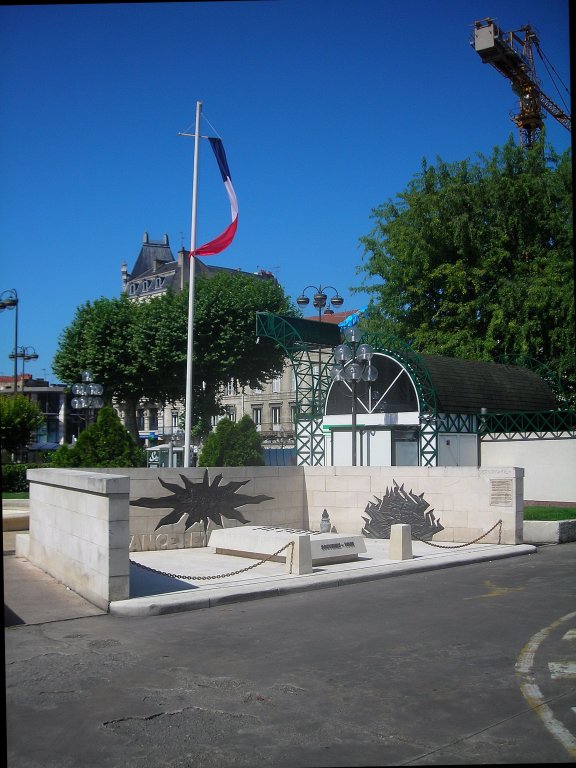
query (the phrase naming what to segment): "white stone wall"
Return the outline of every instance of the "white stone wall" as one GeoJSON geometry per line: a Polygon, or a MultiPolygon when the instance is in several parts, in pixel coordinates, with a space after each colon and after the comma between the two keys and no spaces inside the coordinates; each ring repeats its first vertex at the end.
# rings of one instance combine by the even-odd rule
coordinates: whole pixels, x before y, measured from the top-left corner
{"type": "MultiPolygon", "coordinates": [[[[269,525],[319,530],[323,509],[327,510],[333,527],[338,533],[360,534],[367,504],[383,497],[395,483],[416,494],[422,494],[444,529],[433,537],[435,541],[467,543],[483,535],[502,519],[501,543],[513,544],[522,543],[523,490],[523,469],[507,467],[241,467],[237,468],[208,468],[209,485],[221,473],[221,487],[231,481],[250,480],[237,491],[250,496],[267,495],[271,500],[239,508],[252,525],[269,525]]],[[[168,501],[166,508],[147,508],[130,504],[130,549],[134,551],[204,546],[202,523],[197,523],[185,533],[186,516],[174,525],[155,529],[160,519],[171,511],[168,501]]],[[[184,469],[125,469],[131,480],[130,501],[141,497],[170,496],[170,492],[160,484],[158,477],[178,487],[184,487],[182,475],[201,485],[206,469],[202,468],[184,469]]],[[[499,533],[498,528],[482,539],[483,543],[497,543],[499,533]]],[[[241,524],[233,520],[224,520],[225,527],[241,524]]]]}
{"type": "MultiPolygon", "coordinates": [[[[483,536],[501,519],[501,544],[522,543],[523,517],[523,469],[511,467],[480,468],[460,467],[242,467],[226,468],[87,470],[46,469],[29,470],[30,490],[30,534],[17,536],[16,555],[23,556],[98,606],[107,609],[111,601],[129,598],[129,550],[176,548],[202,545],[201,522],[185,534],[186,518],[155,530],[160,520],[174,508],[167,498],[166,507],[144,507],[133,503],[136,499],[168,497],[183,490],[192,497],[191,509],[203,502],[196,488],[202,489],[206,471],[210,487],[224,489],[231,481],[247,482],[236,490],[237,494],[272,497],[257,504],[235,505],[228,500],[228,509],[238,506],[250,524],[319,530],[323,510],[327,509],[333,529],[338,533],[361,534],[367,504],[385,496],[387,489],[393,490],[395,483],[416,495],[422,494],[444,529],[433,537],[438,542],[472,543],[476,538],[485,543],[499,542],[499,530],[483,536]],[[187,491],[183,477],[194,485],[187,491]],[[158,478],[174,487],[164,488],[158,478]]],[[[239,524],[226,519],[226,525],[239,524]]]]}
{"type": "Polygon", "coordinates": [[[514,466],[525,467],[524,499],[533,502],[569,502],[576,503],[576,439],[567,436],[554,439],[542,439],[532,438],[517,439],[481,440],[481,464],[488,466],[514,466]]]}
{"type": "Polygon", "coordinates": [[[129,598],[129,479],[124,476],[69,469],[32,469],[27,474],[30,483],[29,534],[17,536],[16,554],[25,556],[33,563],[96,605],[107,610],[110,601],[129,598]]]}
{"type": "MultiPolygon", "coordinates": [[[[245,519],[256,525],[272,525],[282,527],[302,527],[304,511],[306,505],[304,477],[300,467],[263,467],[212,468],[183,468],[169,469],[147,468],[123,469],[122,473],[130,477],[130,551],[139,551],[204,546],[203,523],[196,523],[186,531],[187,516],[183,515],[177,524],[156,528],[161,519],[173,510],[170,500],[172,492],[160,483],[159,478],[178,489],[186,488],[182,477],[186,477],[194,486],[194,491],[201,488],[206,471],[208,472],[208,485],[223,489],[231,481],[246,482],[236,492],[249,496],[267,495],[273,498],[254,504],[247,504],[239,508],[245,519]],[[166,497],[166,507],[162,508],[136,505],[132,503],[135,499],[166,497]],[[222,479],[216,483],[217,475],[222,475],[222,479]]],[[[230,527],[242,524],[232,519],[224,519],[224,527],[230,527]]],[[[215,526],[210,522],[207,533],[215,526]]],[[[106,472],[109,470],[100,469],[95,472],[106,472]]]]}
{"type": "MultiPolygon", "coordinates": [[[[517,544],[522,542],[523,488],[523,472],[522,468],[432,467],[304,467],[306,482],[307,510],[303,526],[314,528],[321,516],[323,509],[327,509],[332,525],[337,532],[355,534],[362,531],[367,503],[385,497],[387,487],[392,490],[395,482],[406,491],[419,495],[423,493],[435,517],[444,526],[444,530],[434,535],[434,541],[467,543],[484,534],[502,519],[501,544],[517,544]]],[[[482,543],[496,543],[500,532],[496,528],[490,535],[482,539],[482,543]]]]}

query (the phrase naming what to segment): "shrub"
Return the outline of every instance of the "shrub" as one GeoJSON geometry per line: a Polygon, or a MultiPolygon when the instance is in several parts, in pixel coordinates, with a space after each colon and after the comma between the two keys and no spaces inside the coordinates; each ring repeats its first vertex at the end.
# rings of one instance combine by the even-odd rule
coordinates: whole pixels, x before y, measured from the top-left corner
{"type": "Polygon", "coordinates": [[[198,466],[259,466],[264,465],[263,452],[261,438],[252,419],[245,414],[238,423],[234,423],[227,418],[220,420],[214,431],[209,434],[204,443],[198,462],[198,466]]]}
{"type": "Polygon", "coordinates": [[[65,445],[60,447],[55,453],[52,460],[52,467],[133,467],[146,466],[145,451],[137,445],[129,433],[122,424],[114,409],[109,405],[100,410],[96,423],[92,425],[82,432],[75,444],[71,448],[65,445]]]}
{"type": "Polygon", "coordinates": [[[29,490],[29,484],[26,475],[27,469],[37,469],[52,466],[47,464],[31,463],[33,464],[6,464],[2,465],[2,493],[27,493],[29,490]]]}

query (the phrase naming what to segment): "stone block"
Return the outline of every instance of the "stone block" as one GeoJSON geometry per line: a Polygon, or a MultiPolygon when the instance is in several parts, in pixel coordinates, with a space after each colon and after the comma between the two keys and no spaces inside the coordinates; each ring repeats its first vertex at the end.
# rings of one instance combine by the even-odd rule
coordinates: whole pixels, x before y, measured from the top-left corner
{"type": "Polygon", "coordinates": [[[411,526],[407,524],[393,524],[390,529],[389,552],[389,559],[394,560],[406,560],[413,559],[411,533],[411,526]]]}

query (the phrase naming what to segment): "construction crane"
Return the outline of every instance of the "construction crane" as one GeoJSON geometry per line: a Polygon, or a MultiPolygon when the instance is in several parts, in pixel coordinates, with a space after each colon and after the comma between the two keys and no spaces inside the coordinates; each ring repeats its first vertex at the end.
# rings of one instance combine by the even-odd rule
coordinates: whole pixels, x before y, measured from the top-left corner
{"type": "Polygon", "coordinates": [[[537,79],[534,61],[534,48],[546,63],[540,48],[538,39],[531,25],[526,25],[515,31],[503,32],[490,17],[483,20],[474,22],[474,35],[471,43],[483,62],[491,65],[511,82],[512,89],[519,98],[520,106],[519,113],[510,116],[519,129],[521,146],[529,148],[535,143],[543,126],[544,111],[551,115],[571,133],[571,115],[562,109],[543,92],[537,79]]]}

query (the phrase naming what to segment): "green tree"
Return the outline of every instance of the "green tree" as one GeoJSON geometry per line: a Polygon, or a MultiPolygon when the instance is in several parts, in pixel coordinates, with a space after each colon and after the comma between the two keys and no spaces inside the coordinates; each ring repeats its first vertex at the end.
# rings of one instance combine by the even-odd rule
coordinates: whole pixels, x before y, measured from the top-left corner
{"type": "Polygon", "coordinates": [[[214,430],[209,434],[204,442],[199,458],[198,466],[214,466],[260,466],[264,464],[263,453],[261,438],[252,419],[246,415],[238,423],[234,423],[228,418],[221,419],[214,430]]]}
{"type": "Polygon", "coordinates": [[[468,160],[447,164],[439,158],[435,166],[423,161],[422,168],[405,191],[373,211],[374,229],[362,239],[366,259],[357,271],[365,276],[362,289],[373,294],[367,322],[368,329],[399,336],[423,353],[435,353],[473,359],[495,360],[505,356],[531,358],[551,368],[569,395],[576,393],[572,214],[572,174],[570,149],[560,156],[542,142],[528,152],[517,146],[512,139],[501,148],[496,148],[489,159],[480,155],[475,163],[468,160]]]}
{"type": "Polygon", "coordinates": [[[105,406],[100,410],[96,422],[83,431],[74,445],[70,447],[63,445],[55,453],[52,460],[52,465],[56,467],[131,467],[146,466],[145,453],[135,442],[121,422],[115,410],[109,406],[105,406]]]}
{"type": "MultiPolygon", "coordinates": [[[[89,369],[104,388],[104,397],[110,402],[114,399],[124,404],[126,411],[126,425],[133,437],[137,439],[136,406],[141,400],[164,404],[183,399],[185,394],[188,314],[188,294],[187,290],[176,294],[168,292],[147,302],[132,302],[125,296],[114,299],[103,298],[80,306],[72,322],[61,335],[52,368],[63,382],[73,384],[82,370],[89,369]]],[[[197,280],[195,293],[193,386],[194,426],[202,432],[207,432],[211,416],[219,412],[218,389],[233,379],[239,386],[259,386],[282,370],[283,356],[281,349],[268,340],[256,344],[255,313],[260,310],[286,314],[291,311],[289,301],[276,281],[236,272],[223,271],[210,278],[202,277],[197,280]]]]}
{"type": "Polygon", "coordinates": [[[25,446],[30,440],[34,431],[41,426],[44,420],[41,410],[37,403],[33,402],[27,397],[21,394],[0,395],[0,441],[2,450],[12,453],[25,446]]]}

